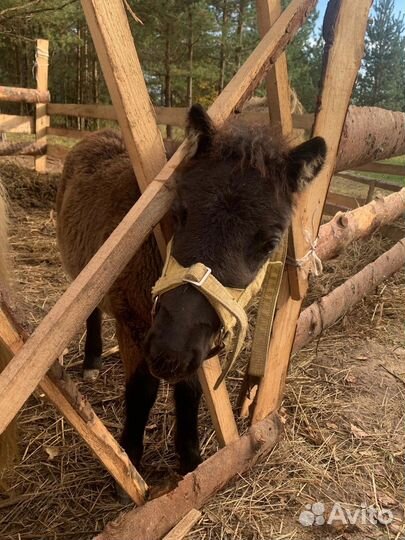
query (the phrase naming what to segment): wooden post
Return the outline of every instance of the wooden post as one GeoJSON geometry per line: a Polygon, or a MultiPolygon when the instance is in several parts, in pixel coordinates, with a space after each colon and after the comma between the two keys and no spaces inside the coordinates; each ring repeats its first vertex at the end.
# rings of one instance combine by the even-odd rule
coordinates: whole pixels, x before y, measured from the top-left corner
{"type": "MultiPolygon", "coordinates": [[[[156,116],[146,86],[142,70],[129,26],[123,1],[119,0],[82,0],[81,3],[93,41],[125,143],[140,188],[142,193],[166,163],[165,152],[162,137],[156,121],[156,116]]],[[[164,258],[166,251],[166,241],[170,239],[164,236],[160,227],[155,227],[155,236],[160,252],[164,258]]]]}
{"type": "MultiPolygon", "coordinates": [[[[302,196],[297,209],[295,223],[301,227],[294,230],[295,252],[299,258],[304,257],[311,247],[302,235],[305,230],[314,242],[317,235],[329,185],[335,166],[337,153],[354,82],[357,75],[364,49],[364,40],[371,0],[359,0],[356,4],[356,17],[353,17],[353,5],[351,0],[331,0],[328,5],[324,23],[325,47],[322,90],[315,122],[314,135],[319,135],[325,138],[328,148],[328,152],[323,170],[302,196]]],[[[253,422],[263,419],[269,412],[278,409],[283,395],[286,376],[295,333],[296,325],[302,301],[291,298],[288,280],[284,277],[281,288],[264,379],[260,385],[253,414],[253,422]]],[[[303,283],[307,285],[307,275],[302,271],[303,283]]]]}
{"type": "MultiPolygon", "coordinates": [[[[48,70],[49,44],[48,40],[38,39],[36,42],[36,78],[37,90],[43,92],[48,91],[48,70]]],[[[47,114],[47,104],[37,104],[35,107],[35,132],[37,144],[43,146],[47,144],[46,135],[46,131],[49,124],[49,117],[47,114]]],[[[46,154],[41,156],[35,157],[35,170],[42,173],[46,172],[47,159],[46,154]]]]}
{"type": "MultiPolygon", "coordinates": [[[[148,487],[133,465],[124,451],[98,417],[88,402],[80,393],[75,384],[59,364],[55,364],[48,374],[40,381],[39,386],[49,399],[60,411],[76,430],[99,460],[127,493],[135,503],[139,505],[145,503],[148,487]]],[[[27,337],[4,301],[0,291],[0,340],[13,355],[18,353],[27,337]]]]}
{"type": "MultiPolygon", "coordinates": [[[[293,124],[290,106],[290,89],[288,76],[287,59],[285,52],[276,60],[273,69],[269,71],[266,81],[268,105],[270,117],[270,121],[274,126],[278,125],[281,132],[286,137],[291,136],[293,129],[293,124]]],[[[257,19],[260,36],[263,37],[281,14],[282,10],[280,0],[257,0],[256,4],[257,8],[257,19]]],[[[293,298],[298,299],[302,296],[297,268],[291,265],[287,266],[291,294],[293,298]]],[[[292,240],[292,229],[289,236],[288,256],[295,260],[294,243],[292,240]]]]}

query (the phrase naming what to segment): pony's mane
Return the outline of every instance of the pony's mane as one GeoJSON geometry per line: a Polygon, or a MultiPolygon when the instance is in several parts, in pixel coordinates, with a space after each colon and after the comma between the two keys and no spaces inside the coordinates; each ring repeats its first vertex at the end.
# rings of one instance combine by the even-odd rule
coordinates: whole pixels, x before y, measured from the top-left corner
{"type": "Polygon", "coordinates": [[[272,168],[284,162],[287,153],[288,145],[288,141],[274,128],[269,126],[250,124],[245,123],[236,118],[228,122],[220,129],[215,133],[210,156],[215,159],[231,159],[235,161],[236,166],[243,170],[248,167],[255,169],[259,172],[261,176],[265,177],[272,168]]]}

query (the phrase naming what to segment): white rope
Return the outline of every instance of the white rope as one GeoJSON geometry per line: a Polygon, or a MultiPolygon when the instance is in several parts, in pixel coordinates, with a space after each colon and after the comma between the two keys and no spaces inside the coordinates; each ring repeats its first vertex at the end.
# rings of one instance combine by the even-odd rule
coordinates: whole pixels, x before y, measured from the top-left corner
{"type": "Polygon", "coordinates": [[[323,267],[322,262],[316,252],[316,249],[318,241],[318,237],[313,240],[311,235],[308,230],[304,230],[304,236],[305,240],[310,246],[309,250],[302,258],[298,259],[294,259],[288,256],[286,259],[287,263],[296,266],[300,268],[308,267],[308,270],[316,276],[321,275],[323,271],[323,267]]]}

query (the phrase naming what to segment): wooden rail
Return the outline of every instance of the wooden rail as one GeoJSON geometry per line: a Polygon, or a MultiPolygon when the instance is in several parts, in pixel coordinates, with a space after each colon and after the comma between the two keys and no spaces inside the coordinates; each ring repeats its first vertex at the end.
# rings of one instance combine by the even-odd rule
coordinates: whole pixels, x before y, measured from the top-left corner
{"type": "Polygon", "coordinates": [[[22,116],[16,115],[0,114],[0,132],[11,133],[19,133],[30,134],[34,133],[34,119],[30,116],[22,116]]]}
{"type": "Polygon", "coordinates": [[[405,177],[405,166],[401,165],[385,163],[373,162],[368,164],[358,166],[353,170],[357,170],[381,174],[394,175],[405,177]]]}
{"type": "Polygon", "coordinates": [[[44,91],[36,89],[31,89],[14,87],[0,86],[0,101],[19,102],[31,103],[35,104],[40,103],[49,103],[50,99],[50,94],[48,91],[44,91]]]}

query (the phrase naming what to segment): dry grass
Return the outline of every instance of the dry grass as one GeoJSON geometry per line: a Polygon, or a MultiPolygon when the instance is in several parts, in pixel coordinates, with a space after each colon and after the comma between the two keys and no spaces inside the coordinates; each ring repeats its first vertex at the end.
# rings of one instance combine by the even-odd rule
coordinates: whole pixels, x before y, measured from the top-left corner
{"type": "MultiPolygon", "coordinates": [[[[234,540],[378,539],[403,540],[404,485],[405,343],[403,323],[405,316],[404,272],[382,285],[319,339],[294,357],[289,374],[282,413],[286,423],[285,438],[273,452],[253,469],[235,480],[203,509],[203,516],[188,537],[194,540],[234,540]],[[379,525],[336,528],[330,526],[303,528],[296,520],[306,504],[323,500],[329,511],[334,501],[342,501],[352,510],[364,503],[390,507],[396,519],[390,527],[379,525]]],[[[49,404],[37,394],[29,399],[19,416],[21,461],[5,478],[9,486],[8,494],[0,497],[0,539],[88,539],[123,508],[114,500],[113,482],[72,429],[49,404]]],[[[33,329],[50,309],[66,286],[56,247],[52,211],[56,176],[38,177],[31,171],[10,165],[0,165],[0,173],[13,204],[11,240],[15,261],[15,291],[29,329],[33,329]]],[[[120,432],[123,415],[123,376],[117,353],[107,354],[100,379],[93,386],[80,380],[80,365],[84,342],[81,334],[71,342],[65,363],[97,412],[116,436],[120,432]]],[[[173,450],[173,410],[168,387],[163,385],[146,432],[145,477],[157,485],[163,476],[175,479],[177,462],[173,450]]],[[[328,292],[389,247],[391,242],[376,235],[371,241],[353,244],[339,259],[326,263],[324,275],[311,285],[310,300],[328,292]]],[[[205,457],[217,450],[217,444],[205,406],[201,414],[201,439],[205,457]]],[[[116,345],[112,321],[106,321],[104,327],[106,352],[116,345]]],[[[232,397],[236,397],[241,371],[236,369],[229,381],[232,397]]],[[[248,354],[244,351],[239,366],[248,354]]]]}

